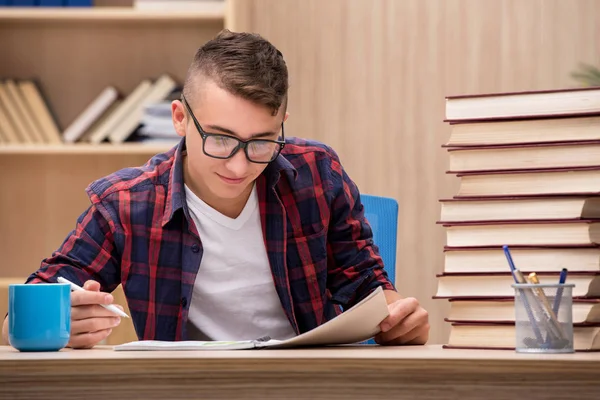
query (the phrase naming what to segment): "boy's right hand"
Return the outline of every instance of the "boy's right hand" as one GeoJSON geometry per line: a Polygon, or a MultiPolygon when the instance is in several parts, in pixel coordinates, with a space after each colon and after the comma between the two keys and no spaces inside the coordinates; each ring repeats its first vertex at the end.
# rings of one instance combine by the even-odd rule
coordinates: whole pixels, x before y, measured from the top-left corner
{"type": "MultiPolygon", "coordinates": [[[[113,328],[119,325],[121,318],[99,304],[112,304],[114,300],[112,295],[104,292],[100,292],[100,283],[91,280],[86,282],[83,287],[85,291],[80,290],[71,292],[71,330],[70,339],[68,346],[74,348],[91,348],[109,336],[113,328]]],[[[115,305],[121,309],[123,309],[120,305],[115,305]]]]}

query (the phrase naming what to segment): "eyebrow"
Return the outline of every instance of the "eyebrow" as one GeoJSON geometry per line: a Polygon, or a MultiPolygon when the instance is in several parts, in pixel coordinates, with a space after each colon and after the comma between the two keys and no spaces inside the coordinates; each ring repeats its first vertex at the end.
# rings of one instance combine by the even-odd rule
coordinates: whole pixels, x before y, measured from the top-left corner
{"type": "MultiPolygon", "coordinates": [[[[239,135],[229,129],[216,125],[207,125],[206,128],[210,128],[210,129],[218,131],[240,138],[239,135]]],[[[277,135],[279,133],[277,132],[262,132],[254,134],[249,137],[252,139],[268,137],[277,135]]]]}

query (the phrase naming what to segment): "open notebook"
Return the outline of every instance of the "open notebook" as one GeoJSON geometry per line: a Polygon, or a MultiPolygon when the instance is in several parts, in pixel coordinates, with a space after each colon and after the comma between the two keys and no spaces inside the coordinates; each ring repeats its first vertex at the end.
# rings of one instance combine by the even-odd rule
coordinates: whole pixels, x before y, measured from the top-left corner
{"type": "Polygon", "coordinates": [[[118,351],[139,350],[224,350],[266,348],[289,348],[294,347],[332,345],[357,343],[371,338],[380,332],[379,324],[389,315],[387,304],[383,291],[380,286],[360,302],[335,318],[310,331],[286,340],[277,340],[266,337],[253,340],[229,341],[155,341],[151,340],[131,342],[115,346],[114,350],[118,351]]]}

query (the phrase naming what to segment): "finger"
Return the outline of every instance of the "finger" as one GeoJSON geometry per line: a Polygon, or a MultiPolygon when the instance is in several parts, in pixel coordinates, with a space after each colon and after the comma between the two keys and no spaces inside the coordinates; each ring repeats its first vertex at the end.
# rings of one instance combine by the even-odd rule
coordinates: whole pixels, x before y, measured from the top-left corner
{"type": "Polygon", "coordinates": [[[71,293],[71,301],[73,308],[81,305],[104,304],[111,304],[114,300],[112,295],[108,293],[102,292],[82,290],[78,290],[71,293]]]}
{"type": "Polygon", "coordinates": [[[394,343],[394,341],[390,342],[393,344],[414,345],[419,345],[424,344],[427,342],[429,334],[429,325],[428,324],[417,327],[403,336],[401,343],[394,343]]]}
{"type": "Polygon", "coordinates": [[[86,319],[90,318],[109,317],[115,317],[115,313],[105,308],[98,305],[82,305],[78,306],[72,307],[71,312],[71,320],[73,321],[86,319]]]}
{"type": "Polygon", "coordinates": [[[426,310],[422,308],[418,308],[416,311],[409,315],[405,318],[397,325],[393,327],[389,330],[381,333],[381,340],[385,342],[403,338],[407,334],[417,327],[421,326],[428,323],[428,314],[426,310]]]}
{"type": "Polygon", "coordinates": [[[83,286],[84,289],[90,291],[96,291],[96,292],[100,291],[101,286],[99,282],[91,280],[89,280],[85,282],[83,286]]]}
{"type": "Polygon", "coordinates": [[[75,320],[71,322],[71,334],[78,334],[95,332],[108,329],[114,328],[120,324],[120,317],[105,317],[101,318],[89,318],[81,320],[75,320]]]}
{"type": "Polygon", "coordinates": [[[384,319],[380,325],[381,331],[386,332],[388,331],[393,327],[397,326],[401,321],[416,310],[419,306],[418,301],[414,298],[406,298],[404,299],[398,300],[390,305],[389,306],[389,316],[384,319]]]}
{"type": "Polygon", "coordinates": [[[391,339],[387,338],[384,338],[384,334],[380,334],[375,337],[375,342],[381,345],[410,345],[425,344],[428,340],[430,327],[428,323],[417,326],[412,330],[406,333],[401,337],[391,339]]]}
{"type": "Polygon", "coordinates": [[[113,329],[107,329],[102,331],[73,335],[71,337],[68,346],[75,349],[80,349],[91,348],[100,342],[108,337],[111,333],[113,329]]]}
{"type": "Polygon", "coordinates": [[[406,342],[407,345],[421,345],[426,344],[429,339],[429,329],[430,329],[429,325],[426,326],[421,328],[421,330],[416,332],[416,335],[414,339],[411,339],[406,342]]]}

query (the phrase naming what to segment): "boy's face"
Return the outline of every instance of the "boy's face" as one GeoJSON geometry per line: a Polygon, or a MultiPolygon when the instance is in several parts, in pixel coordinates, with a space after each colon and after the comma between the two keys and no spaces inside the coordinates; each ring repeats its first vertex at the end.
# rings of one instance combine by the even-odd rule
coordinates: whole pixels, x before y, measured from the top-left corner
{"type": "MultiPolygon", "coordinates": [[[[204,201],[218,210],[220,202],[232,203],[238,200],[245,203],[255,180],[268,165],[250,162],[241,148],[233,157],[226,159],[211,158],[203,152],[203,140],[191,117],[186,111],[184,104],[180,101],[173,101],[172,106],[172,116],[175,128],[178,134],[186,137],[187,156],[185,168],[186,184],[204,201]]],[[[276,115],[272,115],[271,110],[231,94],[209,80],[197,85],[193,99],[187,99],[190,108],[204,132],[231,136],[243,140],[255,138],[277,140],[281,134],[282,122],[288,118],[282,106],[276,115]]]]}

